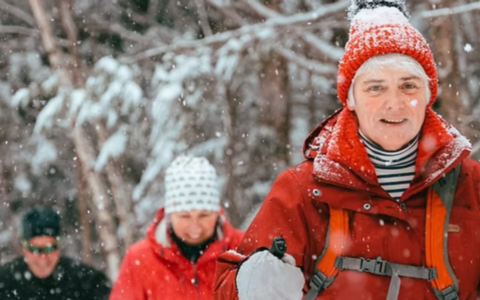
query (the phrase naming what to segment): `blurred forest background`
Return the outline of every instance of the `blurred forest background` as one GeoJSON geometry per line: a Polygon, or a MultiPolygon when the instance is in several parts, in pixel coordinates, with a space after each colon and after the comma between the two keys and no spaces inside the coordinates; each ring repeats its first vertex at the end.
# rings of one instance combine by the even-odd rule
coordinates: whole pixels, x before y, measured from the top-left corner
{"type": "MultiPolygon", "coordinates": [[[[348,34],[347,8],[349,0],[22,0],[0,0],[0,262],[4,263],[19,253],[18,226],[22,214],[31,206],[50,204],[61,213],[64,236],[61,244],[66,253],[105,270],[111,278],[115,277],[125,248],[142,237],[155,212],[163,203],[163,173],[174,157],[181,153],[206,156],[216,167],[221,178],[224,210],[235,226],[245,225],[268,191],[273,179],[284,169],[302,160],[301,145],[308,132],[340,105],[336,100],[336,71],[348,34]]],[[[408,0],[413,23],[429,40],[439,66],[440,94],[434,108],[469,138],[474,146],[472,156],[480,158],[480,10],[480,2],[465,0],[408,0]]]]}

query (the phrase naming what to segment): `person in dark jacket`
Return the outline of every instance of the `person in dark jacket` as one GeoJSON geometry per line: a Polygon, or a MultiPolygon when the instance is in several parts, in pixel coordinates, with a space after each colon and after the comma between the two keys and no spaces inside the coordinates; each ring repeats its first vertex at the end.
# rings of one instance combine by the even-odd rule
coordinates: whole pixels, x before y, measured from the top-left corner
{"type": "Polygon", "coordinates": [[[77,299],[100,300],[107,299],[111,288],[111,284],[105,275],[101,272],[78,261],[60,255],[59,245],[60,237],[60,224],[59,215],[49,207],[34,208],[27,212],[22,221],[22,241],[23,257],[19,257],[0,267],[0,300],[72,300],[77,299]]]}

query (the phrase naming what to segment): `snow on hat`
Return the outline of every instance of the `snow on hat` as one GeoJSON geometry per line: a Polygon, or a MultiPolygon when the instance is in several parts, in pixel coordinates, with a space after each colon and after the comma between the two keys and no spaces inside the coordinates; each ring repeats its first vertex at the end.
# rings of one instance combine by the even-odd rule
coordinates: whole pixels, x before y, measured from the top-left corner
{"type": "Polygon", "coordinates": [[[337,91],[340,102],[345,106],[348,95],[348,91],[356,72],[365,61],[374,56],[392,53],[407,55],[416,60],[423,68],[429,79],[429,86],[431,93],[429,105],[433,103],[437,95],[437,76],[434,59],[430,49],[425,39],[409,22],[409,16],[404,1],[400,0],[353,0],[349,10],[349,16],[351,23],[349,39],[345,47],[345,51],[339,65],[337,80],[337,91]]]}
{"type": "Polygon", "coordinates": [[[22,220],[22,227],[23,231],[22,236],[23,239],[28,240],[34,237],[41,236],[50,236],[55,238],[60,236],[60,221],[59,216],[52,208],[48,207],[42,207],[40,208],[34,208],[28,211],[24,216],[22,220]]]}
{"type": "Polygon", "coordinates": [[[200,157],[180,156],[173,161],[166,171],[165,180],[165,213],[168,214],[174,212],[198,210],[217,211],[220,209],[220,199],[217,176],[214,168],[205,157],[200,157]]]}

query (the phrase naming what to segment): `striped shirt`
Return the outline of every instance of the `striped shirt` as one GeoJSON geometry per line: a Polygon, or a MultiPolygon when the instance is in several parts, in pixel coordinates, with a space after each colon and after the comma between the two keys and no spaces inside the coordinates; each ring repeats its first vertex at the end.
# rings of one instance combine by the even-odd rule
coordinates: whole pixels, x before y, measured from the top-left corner
{"type": "Polygon", "coordinates": [[[417,156],[418,144],[418,135],[405,147],[396,151],[387,151],[382,149],[370,141],[359,131],[360,138],[364,145],[370,161],[373,163],[380,186],[391,195],[391,197],[398,202],[402,195],[408,188],[415,174],[415,161],[417,156]]]}

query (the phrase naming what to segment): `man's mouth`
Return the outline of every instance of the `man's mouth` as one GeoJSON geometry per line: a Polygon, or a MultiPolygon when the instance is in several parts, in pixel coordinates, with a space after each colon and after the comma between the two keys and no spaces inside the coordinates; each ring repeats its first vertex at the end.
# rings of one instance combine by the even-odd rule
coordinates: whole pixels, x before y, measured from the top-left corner
{"type": "Polygon", "coordinates": [[[400,124],[406,121],[406,119],[402,118],[400,119],[381,119],[382,122],[388,124],[400,124]]]}

